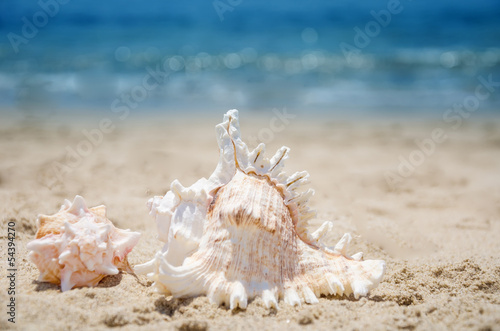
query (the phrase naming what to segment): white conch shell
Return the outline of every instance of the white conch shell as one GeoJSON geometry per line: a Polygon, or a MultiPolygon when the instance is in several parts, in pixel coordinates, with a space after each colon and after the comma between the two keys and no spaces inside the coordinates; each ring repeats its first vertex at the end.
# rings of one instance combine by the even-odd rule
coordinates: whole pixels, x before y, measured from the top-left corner
{"type": "Polygon", "coordinates": [[[87,208],[84,199],[77,195],[72,203],[66,199],[58,213],[51,216],[39,215],[37,221],[38,230],[36,234],[36,239],[28,243],[29,257],[36,265],[40,272],[39,281],[61,284],[61,291],[67,291],[74,287],[89,286],[96,286],[101,279],[108,275],[118,274],[119,270],[124,270],[128,269],[127,255],[139,241],[140,233],[116,228],[106,217],[106,206],[87,208]]]}
{"type": "Polygon", "coordinates": [[[308,220],[316,214],[305,205],[314,192],[310,190],[300,194],[297,189],[308,182],[309,175],[306,171],[287,176],[282,170],[283,164],[288,155],[288,147],[281,147],[271,159],[264,158],[264,143],[250,152],[240,136],[237,109],[226,112],[223,123],[216,126],[217,139],[220,149],[219,164],[209,179],[202,178],[186,189],[176,179],[171,185],[170,190],[164,197],[156,196],[148,202],[150,213],[156,220],[160,239],[166,243],[151,261],[135,267],[136,272],[149,275],[158,291],[178,297],[189,297],[206,294],[211,302],[228,306],[232,309],[238,307],[245,309],[249,299],[260,296],[267,307],[277,307],[279,298],[291,305],[299,305],[303,302],[316,303],[322,294],[364,296],[381,281],[385,270],[385,262],[378,260],[361,261],[362,253],[348,256],[346,252],[351,236],[346,233],[335,247],[327,247],[319,240],[332,226],[331,222],[324,223],[316,232],[308,234],[308,220]]]}

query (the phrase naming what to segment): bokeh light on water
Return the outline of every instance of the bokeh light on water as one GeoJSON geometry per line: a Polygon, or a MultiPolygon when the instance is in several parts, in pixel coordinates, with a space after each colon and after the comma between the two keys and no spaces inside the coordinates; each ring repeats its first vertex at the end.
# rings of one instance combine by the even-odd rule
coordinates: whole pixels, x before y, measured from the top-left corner
{"type": "MultiPolygon", "coordinates": [[[[116,0],[59,3],[55,0],[36,2],[3,0],[0,4],[0,106],[3,114],[17,111],[36,112],[43,109],[68,112],[83,110],[106,113],[115,99],[139,85],[151,71],[162,71],[163,82],[148,92],[138,107],[143,111],[218,111],[234,108],[261,111],[284,107],[297,112],[353,114],[442,114],[444,110],[474,92],[478,76],[492,75],[495,82],[500,80],[500,2],[493,0],[439,2],[427,0],[415,1],[313,1],[298,5],[282,0],[270,3],[262,0],[244,1],[220,14],[210,1],[168,2],[158,0],[126,3],[116,0]],[[384,17],[391,5],[397,4],[398,12],[384,17]],[[347,55],[345,45],[352,47],[347,55]]],[[[500,107],[500,93],[494,93],[480,105],[483,113],[496,113],[500,107]]]]}

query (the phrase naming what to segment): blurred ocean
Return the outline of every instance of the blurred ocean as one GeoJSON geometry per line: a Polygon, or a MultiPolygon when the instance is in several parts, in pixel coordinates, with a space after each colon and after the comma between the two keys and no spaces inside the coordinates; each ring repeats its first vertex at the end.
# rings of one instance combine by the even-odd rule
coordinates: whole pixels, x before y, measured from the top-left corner
{"type": "MultiPolygon", "coordinates": [[[[0,0],[0,112],[75,111],[80,110],[102,112],[121,106],[140,111],[225,111],[231,108],[261,111],[286,108],[296,112],[324,112],[365,115],[392,114],[434,114],[441,116],[444,111],[475,93],[479,76],[500,82],[500,0],[453,1],[409,0],[334,1],[318,0],[298,3],[282,0],[163,1],[98,1],[44,0],[38,1],[0,0]]],[[[500,114],[500,83],[496,91],[480,102],[479,111],[484,114],[500,114]]]]}

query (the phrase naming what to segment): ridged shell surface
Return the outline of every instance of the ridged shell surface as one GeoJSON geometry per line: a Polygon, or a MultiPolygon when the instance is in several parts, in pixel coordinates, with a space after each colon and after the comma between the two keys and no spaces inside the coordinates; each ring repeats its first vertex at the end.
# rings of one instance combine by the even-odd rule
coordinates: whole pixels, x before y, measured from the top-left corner
{"type": "Polygon", "coordinates": [[[219,163],[214,173],[207,179],[203,178],[187,189],[174,180],[168,193],[163,197],[155,197],[148,202],[152,216],[156,218],[160,239],[167,243],[150,262],[135,267],[137,272],[147,274],[160,292],[178,297],[205,295],[215,304],[224,304],[232,309],[237,307],[246,308],[249,300],[257,296],[261,297],[267,307],[277,307],[280,299],[291,305],[318,302],[318,297],[329,294],[348,295],[352,293],[357,298],[378,285],[384,274],[385,262],[378,260],[362,261],[362,254],[347,255],[346,250],[351,237],[346,233],[335,247],[328,247],[321,243],[321,237],[332,228],[332,222],[326,222],[314,233],[308,233],[308,220],[316,214],[307,207],[307,202],[313,191],[299,192],[299,188],[308,182],[308,172],[299,172],[289,176],[282,171],[283,164],[288,155],[288,148],[283,147],[270,159],[265,158],[263,143],[250,153],[240,137],[237,110],[231,110],[225,116],[223,122],[216,127],[217,136],[220,149],[219,163]]]}

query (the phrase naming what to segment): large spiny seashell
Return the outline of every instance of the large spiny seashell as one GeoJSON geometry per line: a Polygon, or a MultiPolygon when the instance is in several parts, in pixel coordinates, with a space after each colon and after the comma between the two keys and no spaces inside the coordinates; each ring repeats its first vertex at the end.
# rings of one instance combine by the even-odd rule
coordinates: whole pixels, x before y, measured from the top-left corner
{"type": "Polygon", "coordinates": [[[289,176],[282,172],[283,163],[288,154],[288,147],[283,147],[270,159],[264,158],[264,143],[251,152],[240,138],[237,110],[231,110],[225,115],[223,123],[215,126],[220,149],[219,164],[208,180],[203,178],[190,187],[185,189],[176,179],[171,185],[171,190],[163,197],[155,197],[148,202],[151,213],[156,219],[160,239],[166,243],[162,250],[158,252],[152,261],[136,267],[137,272],[147,274],[159,291],[177,297],[190,297],[205,294],[213,302],[235,308],[246,308],[249,299],[260,296],[267,307],[277,307],[279,298],[291,305],[299,305],[303,302],[316,303],[322,294],[345,295],[353,294],[356,298],[365,295],[381,281],[385,268],[385,261],[375,260],[361,261],[362,253],[347,256],[346,249],[352,237],[346,233],[335,247],[327,247],[319,240],[332,226],[331,222],[324,223],[316,232],[309,234],[307,230],[309,219],[316,214],[305,205],[313,191],[299,193],[298,188],[307,183],[309,176],[307,172],[299,172],[289,176]]]}
{"type": "Polygon", "coordinates": [[[108,275],[118,274],[119,270],[124,270],[128,269],[127,255],[138,242],[140,234],[129,230],[118,229],[106,217],[106,206],[100,206],[88,209],[82,196],[76,196],[73,203],[66,199],[59,212],[51,216],[39,215],[37,220],[38,230],[36,234],[36,239],[27,244],[27,248],[31,251],[28,256],[40,271],[39,281],[61,284],[61,290],[66,291],[76,286],[96,286],[101,279],[108,275]]]}

